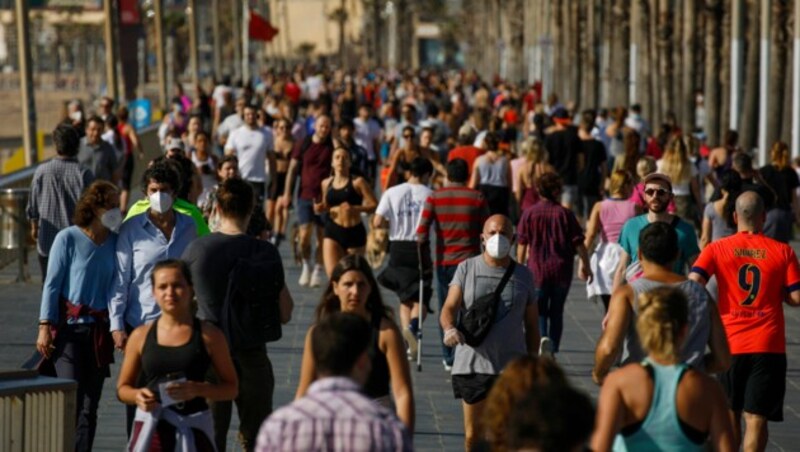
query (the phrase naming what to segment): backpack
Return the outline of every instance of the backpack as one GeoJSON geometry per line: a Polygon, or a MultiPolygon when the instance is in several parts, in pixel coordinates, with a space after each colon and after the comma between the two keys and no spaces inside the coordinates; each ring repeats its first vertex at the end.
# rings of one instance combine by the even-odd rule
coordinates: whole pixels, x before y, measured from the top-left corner
{"type": "Polygon", "coordinates": [[[232,350],[245,350],[259,347],[266,343],[279,340],[282,336],[282,330],[280,318],[279,297],[284,285],[284,274],[280,259],[261,251],[250,257],[238,259],[228,275],[228,284],[221,314],[221,327],[232,350]]]}

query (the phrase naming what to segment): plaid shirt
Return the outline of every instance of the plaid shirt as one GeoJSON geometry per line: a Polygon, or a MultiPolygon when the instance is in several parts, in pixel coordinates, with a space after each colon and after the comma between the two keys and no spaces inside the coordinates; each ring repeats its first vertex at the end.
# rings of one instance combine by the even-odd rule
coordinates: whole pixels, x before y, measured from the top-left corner
{"type": "Polygon", "coordinates": [[[537,288],[541,288],[543,281],[562,287],[570,287],[573,275],[573,265],[576,246],[583,242],[584,238],[583,232],[573,213],[558,204],[544,198],[525,211],[518,225],[518,245],[529,246],[528,265],[534,276],[534,282],[537,288]]]}
{"type": "Polygon", "coordinates": [[[57,157],[38,166],[32,179],[30,195],[26,211],[28,220],[37,222],[39,227],[37,249],[38,253],[43,256],[48,256],[56,235],[61,230],[71,225],[77,202],[83,192],[94,180],[94,176],[90,169],[80,165],[76,158],[65,158],[57,157]]]}
{"type": "Polygon", "coordinates": [[[257,452],[294,451],[412,451],[412,443],[409,433],[394,414],[363,395],[355,382],[348,378],[328,377],[313,382],[306,396],[276,411],[265,421],[260,430],[256,448],[257,452]]]}

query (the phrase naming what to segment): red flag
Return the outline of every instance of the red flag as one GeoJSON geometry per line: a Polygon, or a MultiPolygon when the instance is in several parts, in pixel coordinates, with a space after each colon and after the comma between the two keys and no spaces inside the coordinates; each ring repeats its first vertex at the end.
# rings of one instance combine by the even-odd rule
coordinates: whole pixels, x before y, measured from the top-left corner
{"type": "Polygon", "coordinates": [[[261,16],[257,14],[252,10],[250,10],[250,18],[248,30],[250,39],[269,42],[278,34],[279,29],[274,28],[270,22],[261,16]]]}

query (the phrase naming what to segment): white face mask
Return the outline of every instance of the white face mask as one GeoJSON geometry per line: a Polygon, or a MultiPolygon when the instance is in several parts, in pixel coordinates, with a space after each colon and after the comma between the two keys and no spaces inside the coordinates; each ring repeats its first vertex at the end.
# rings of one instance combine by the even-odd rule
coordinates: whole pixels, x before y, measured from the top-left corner
{"type": "Polygon", "coordinates": [[[115,208],[106,211],[101,215],[100,219],[102,225],[108,229],[113,232],[118,232],[119,228],[123,221],[123,219],[120,208],[115,208]]]}
{"type": "Polygon", "coordinates": [[[485,243],[485,249],[489,256],[495,259],[502,259],[508,256],[511,247],[511,243],[509,239],[503,235],[498,233],[491,236],[485,243]]]}
{"type": "Polygon", "coordinates": [[[159,192],[155,192],[149,196],[150,205],[151,209],[157,213],[162,214],[166,212],[171,208],[173,204],[173,200],[170,194],[162,191],[157,191],[159,192]]]}

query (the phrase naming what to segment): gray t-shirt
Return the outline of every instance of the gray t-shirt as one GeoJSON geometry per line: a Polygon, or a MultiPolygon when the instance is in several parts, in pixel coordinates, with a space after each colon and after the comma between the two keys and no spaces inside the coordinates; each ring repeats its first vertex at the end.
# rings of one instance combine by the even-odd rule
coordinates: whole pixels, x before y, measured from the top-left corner
{"type": "MultiPolygon", "coordinates": [[[[465,344],[456,346],[452,375],[480,374],[498,375],[510,360],[516,357],[527,354],[524,320],[526,307],[536,302],[533,279],[529,269],[524,265],[517,264],[513,274],[502,292],[495,321],[484,341],[479,346],[474,348],[465,344]]],[[[450,285],[456,285],[461,288],[463,296],[463,310],[467,309],[475,299],[492,292],[496,289],[505,272],[505,268],[491,267],[484,261],[483,254],[460,262],[450,285]]]]}
{"type": "Polygon", "coordinates": [[[97,144],[93,145],[88,143],[86,137],[81,139],[77,158],[80,164],[91,170],[95,176],[95,180],[100,180],[111,181],[118,166],[117,154],[113,146],[101,139],[97,144]]]}
{"type": "Polygon", "coordinates": [[[716,210],[713,202],[707,204],[704,210],[704,217],[710,219],[712,226],[712,235],[711,240],[712,242],[731,235],[737,231],[729,226],[725,218],[718,214],[716,210]]]}
{"type": "Polygon", "coordinates": [[[639,278],[630,283],[634,293],[633,314],[631,318],[623,345],[622,364],[633,362],[639,362],[647,356],[641,347],[638,334],[636,330],[636,322],[639,306],[639,295],[655,288],[665,286],[676,287],[686,295],[689,303],[689,330],[681,354],[681,361],[698,370],[704,370],[704,356],[710,333],[709,303],[712,302],[705,288],[697,282],[690,280],[686,280],[679,283],[667,284],[643,278],[639,278]]]}

